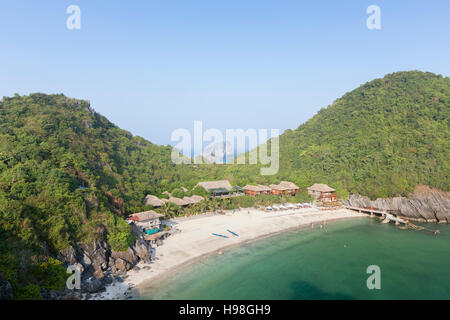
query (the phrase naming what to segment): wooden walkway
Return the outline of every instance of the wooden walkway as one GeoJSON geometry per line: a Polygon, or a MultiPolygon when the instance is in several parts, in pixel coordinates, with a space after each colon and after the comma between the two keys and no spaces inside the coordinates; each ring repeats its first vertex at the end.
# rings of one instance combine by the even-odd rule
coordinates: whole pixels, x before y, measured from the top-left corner
{"type": "Polygon", "coordinates": [[[381,222],[384,223],[390,223],[388,222],[393,221],[397,224],[403,223],[404,224],[406,229],[409,228],[415,230],[424,230],[429,231],[435,234],[439,234],[441,232],[438,230],[434,230],[421,226],[419,226],[415,225],[407,220],[405,220],[395,216],[392,214],[386,211],[380,209],[362,208],[354,207],[350,206],[346,206],[346,208],[352,210],[357,211],[361,213],[368,213],[371,215],[377,214],[385,219],[381,222]]]}
{"type": "Polygon", "coordinates": [[[357,211],[361,213],[368,213],[372,215],[374,214],[379,215],[385,218],[386,223],[390,221],[393,221],[397,223],[401,223],[408,224],[408,221],[405,220],[397,217],[390,213],[386,211],[378,209],[361,208],[349,206],[346,206],[346,208],[352,210],[357,211]]]}

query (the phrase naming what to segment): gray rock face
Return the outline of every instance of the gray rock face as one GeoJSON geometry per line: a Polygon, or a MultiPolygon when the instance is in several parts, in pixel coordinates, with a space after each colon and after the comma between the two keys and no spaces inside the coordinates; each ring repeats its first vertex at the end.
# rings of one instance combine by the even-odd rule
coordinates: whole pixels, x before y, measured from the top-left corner
{"type": "Polygon", "coordinates": [[[73,247],[71,246],[67,247],[69,248],[64,249],[58,254],[58,258],[59,260],[71,265],[76,264],[78,261],[77,253],[73,247]]]}
{"type": "Polygon", "coordinates": [[[110,260],[110,264],[112,272],[115,272],[120,271],[125,272],[133,268],[139,260],[139,258],[131,248],[128,248],[128,250],[123,252],[112,251],[111,253],[110,260]]]}
{"type": "Polygon", "coordinates": [[[404,197],[384,198],[379,198],[373,201],[367,197],[355,194],[354,195],[350,195],[347,201],[350,206],[358,207],[362,208],[367,207],[373,207],[378,208],[396,213],[399,216],[417,221],[428,222],[450,223],[450,200],[444,193],[435,191],[430,191],[428,192],[411,194],[409,198],[404,197]]]}
{"type": "MultiPolygon", "coordinates": [[[[67,265],[73,265],[78,266],[81,272],[81,292],[66,290],[67,292],[58,293],[57,298],[53,292],[46,292],[46,298],[51,299],[69,299],[73,296],[79,297],[82,292],[93,293],[98,292],[104,289],[106,285],[110,284],[114,281],[123,281],[126,277],[126,272],[134,268],[140,260],[147,262],[151,259],[150,248],[137,228],[131,229],[136,239],[135,244],[123,252],[112,251],[107,243],[97,240],[87,244],[82,244],[62,250],[58,255],[58,259],[67,265]]],[[[0,282],[0,290],[3,290],[2,284],[0,282]]]]}
{"type": "Polygon", "coordinates": [[[86,281],[84,283],[84,288],[87,292],[92,293],[98,292],[99,291],[105,288],[105,286],[103,282],[95,277],[91,277],[86,281]]]}
{"type": "Polygon", "coordinates": [[[0,277],[0,300],[8,300],[13,299],[13,290],[11,285],[1,274],[0,277]]]}
{"type": "Polygon", "coordinates": [[[81,262],[85,267],[91,264],[95,271],[100,270],[106,270],[108,267],[108,250],[105,243],[97,240],[89,244],[80,245],[81,249],[85,252],[81,262]]]}
{"type": "Polygon", "coordinates": [[[137,239],[133,247],[132,248],[139,259],[145,262],[148,262],[150,259],[150,249],[147,244],[143,239],[137,239]]]}

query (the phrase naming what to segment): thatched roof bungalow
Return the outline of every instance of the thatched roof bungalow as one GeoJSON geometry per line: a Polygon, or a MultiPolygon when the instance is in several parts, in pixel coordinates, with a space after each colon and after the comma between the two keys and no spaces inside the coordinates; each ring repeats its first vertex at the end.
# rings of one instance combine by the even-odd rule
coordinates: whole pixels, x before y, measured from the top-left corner
{"type": "Polygon", "coordinates": [[[308,193],[314,197],[316,199],[318,199],[324,202],[333,202],[337,200],[336,190],[332,188],[325,184],[315,184],[308,188],[308,193]]]}
{"type": "Polygon", "coordinates": [[[271,189],[269,187],[262,185],[247,185],[243,188],[245,193],[245,194],[253,196],[263,194],[269,194],[271,193],[271,189]]]}
{"type": "Polygon", "coordinates": [[[189,198],[195,203],[197,203],[202,201],[205,199],[201,196],[198,195],[194,195],[189,198]]]}
{"type": "Polygon", "coordinates": [[[189,204],[189,203],[182,199],[174,197],[170,197],[169,199],[163,199],[164,202],[170,202],[174,203],[179,206],[185,206],[189,204]]]}
{"type": "Polygon", "coordinates": [[[291,194],[293,197],[299,189],[298,185],[297,187],[293,182],[286,181],[282,181],[277,185],[272,184],[270,185],[272,194],[280,195],[281,194],[291,194]]]}
{"type": "Polygon", "coordinates": [[[132,214],[129,219],[138,222],[143,222],[149,220],[157,219],[158,218],[162,217],[164,216],[152,210],[147,211],[138,213],[132,214]]]}
{"type": "Polygon", "coordinates": [[[147,211],[133,214],[127,219],[135,222],[137,226],[144,228],[152,229],[155,228],[159,228],[159,227],[161,223],[159,219],[160,218],[164,216],[154,211],[150,210],[151,211],[147,211]]]}
{"type": "Polygon", "coordinates": [[[154,207],[161,207],[164,203],[164,201],[163,201],[157,197],[153,195],[147,195],[145,199],[145,205],[150,205],[154,207]]]}

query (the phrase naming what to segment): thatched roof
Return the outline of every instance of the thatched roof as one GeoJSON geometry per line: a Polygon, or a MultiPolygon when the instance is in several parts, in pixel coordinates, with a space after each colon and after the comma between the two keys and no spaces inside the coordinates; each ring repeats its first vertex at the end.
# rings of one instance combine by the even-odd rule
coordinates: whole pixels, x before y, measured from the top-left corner
{"type": "Polygon", "coordinates": [[[153,195],[147,195],[145,199],[145,203],[146,205],[150,205],[154,207],[159,207],[163,205],[164,203],[164,201],[163,201],[157,197],[153,195]]]}
{"type": "Polygon", "coordinates": [[[184,196],[182,200],[186,202],[186,204],[193,204],[196,202],[190,197],[184,196]]]}
{"type": "Polygon", "coordinates": [[[196,203],[203,201],[205,199],[201,196],[197,195],[194,195],[190,197],[194,202],[195,200],[195,204],[196,203]]]}
{"type": "Polygon", "coordinates": [[[188,204],[194,204],[199,202],[205,199],[203,197],[196,195],[194,195],[190,197],[185,196],[182,200],[184,201],[188,204]]]}
{"type": "Polygon", "coordinates": [[[184,191],[182,192],[188,192],[188,189],[184,187],[182,187],[180,188],[184,191]]]}
{"type": "Polygon", "coordinates": [[[298,190],[300,188],[292,182],[286,181],[281,181],[279,185],[278,186],[283,188],[291,190],[294,189],[298,190]]]}
{"type": "Polygon", "coordinates": [[[242,188],[245,190],[257,192],[260,192],[261,191],[259,187],[254,185],[247,185],[242,188]]]}
{"type": "Polygon", "coordinates": [[[232,190],[232,187],[229,181],[227,180],[220,180],[218,181],[212,181],[200,182],[196,185],[198,186],[201,186],[208,191],[212,190],[213,189],[220,189],[222,188],[227,190],[230,191],[232,190]]]}
{"type": "Polygon", "coordinates": [[[268,187],[264,185],[247,185],[242,189],[257,192],[262,192],[271,191],[271,188],[268,187]]]}
{"type": "Polygon", "coordinates": [[[134,220],[138,221],[139,222],[154,219],[159,218],[164,216],[154,211],[150,210],[151,211],[147,211],[133,214],[132,213],[131,218],[134,220]]]}
{"type": "Polygon", "coordinates": [[[291,190],[297,190],[300,188],[293,183],[288,181],[282,181],[277,185],[272,184],[270,185],[271,189],[273,189],[282,191],[291,190]]]}
{"type": "Polygon", "coordinates": [[[174,203],[179,206],[184,206],[189,204],[189,203],[182,199],[174,197],[170,197],[169,199],[163,199],[164,202],[170,202],[174,203]]]}
{"type": "Polygon", "coordinates": [[[332,188],[325,184],[315,184],[308,188],[308,191],[312,191],[327,192],[333,192],[336,190],[332,188]]]}
{"type": "Polygon", "coordinates": [[[271,191],[271,188],[267,186],[259,184],[258,187],[259,187],[261,191],[271,191]]]}
{"type": "Polygon", "coordinates": [[[165,191],[161,194],[164,194],[170,197],[171,195],[172,194],[167,191],[165,191]]]}

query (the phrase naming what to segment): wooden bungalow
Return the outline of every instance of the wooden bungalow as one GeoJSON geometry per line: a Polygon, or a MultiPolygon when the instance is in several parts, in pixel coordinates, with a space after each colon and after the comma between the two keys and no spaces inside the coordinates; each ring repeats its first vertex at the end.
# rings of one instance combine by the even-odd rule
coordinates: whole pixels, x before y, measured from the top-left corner
{"type": "Polygon", "coordinates": [[[147,211],[133,214],[127,219],[133,221],[136,225],[142,229],[159,229],[159,227],[161,223],[159,218],[163,217],[164,216],[154,211],[150,210],[151,211],[147,211]]]}
{"type": "Polygon", "coordinates": [[[162,201],[166,202],[170,202],[174,203],[179,206],[181,207],[186,206],[190,204],[190,200],[189,202],[179,198],[173,197],[168,198],[170,199],[162,199],[162,201]]]}
{"type": "Polygon", "coordinates": [[[253,196],[264,194],[270,194],[271,192],[271,188],[268,187],[263,185],[247,185],[243,188],[245,193],[245,194],[253,196]]]}
{"type": "Polygon", "coordinates": [[[159,207],[161,207],[164,203],[164,201],[163,201],[157,197],[153,195],[147,195],[145,199],[145,205],[150,205],[156,208],[159,207]]]}
{"type": "Polygon", "coordinates": [[[204,200],[204,198],[200,196],[196,195],[194,195],[190,197],[185,196],[182,200],[186,202],[188,204],[186,205],[191,205],[195,204],[204,200]]]}
{"type": "Polygon", "coordinates": [[[300,188],[293,183],[294,182],[285,181],[281,181],[278,185],[272,184],[270,186],[272,194],[279,195],[285,194],[289,194],[293,196],[295,196],[295,195],[299,189],[300,188]]]}
{"type": "Polygon", "coordinates": [[[271,188],[267,186],[259,184],[258,186],[260,189],[263,195],[264,194],[271,194],[271,188]]]}
{"type": "Polygon", "coordinates": [[[201,196],[197,195],[193,195],[189,198],[193,201],[195,202],[193,203],[197,203],[202,201],[205,199],[201,196]]]}
{"type": "Polygon", "coordinates": [[[308,188],[308,193],[314,197],[314,198],[323,202],[335,202],[337,199],[336,190],[332,188],[325,184],[314,184],[314,185],[308,188]]]}

